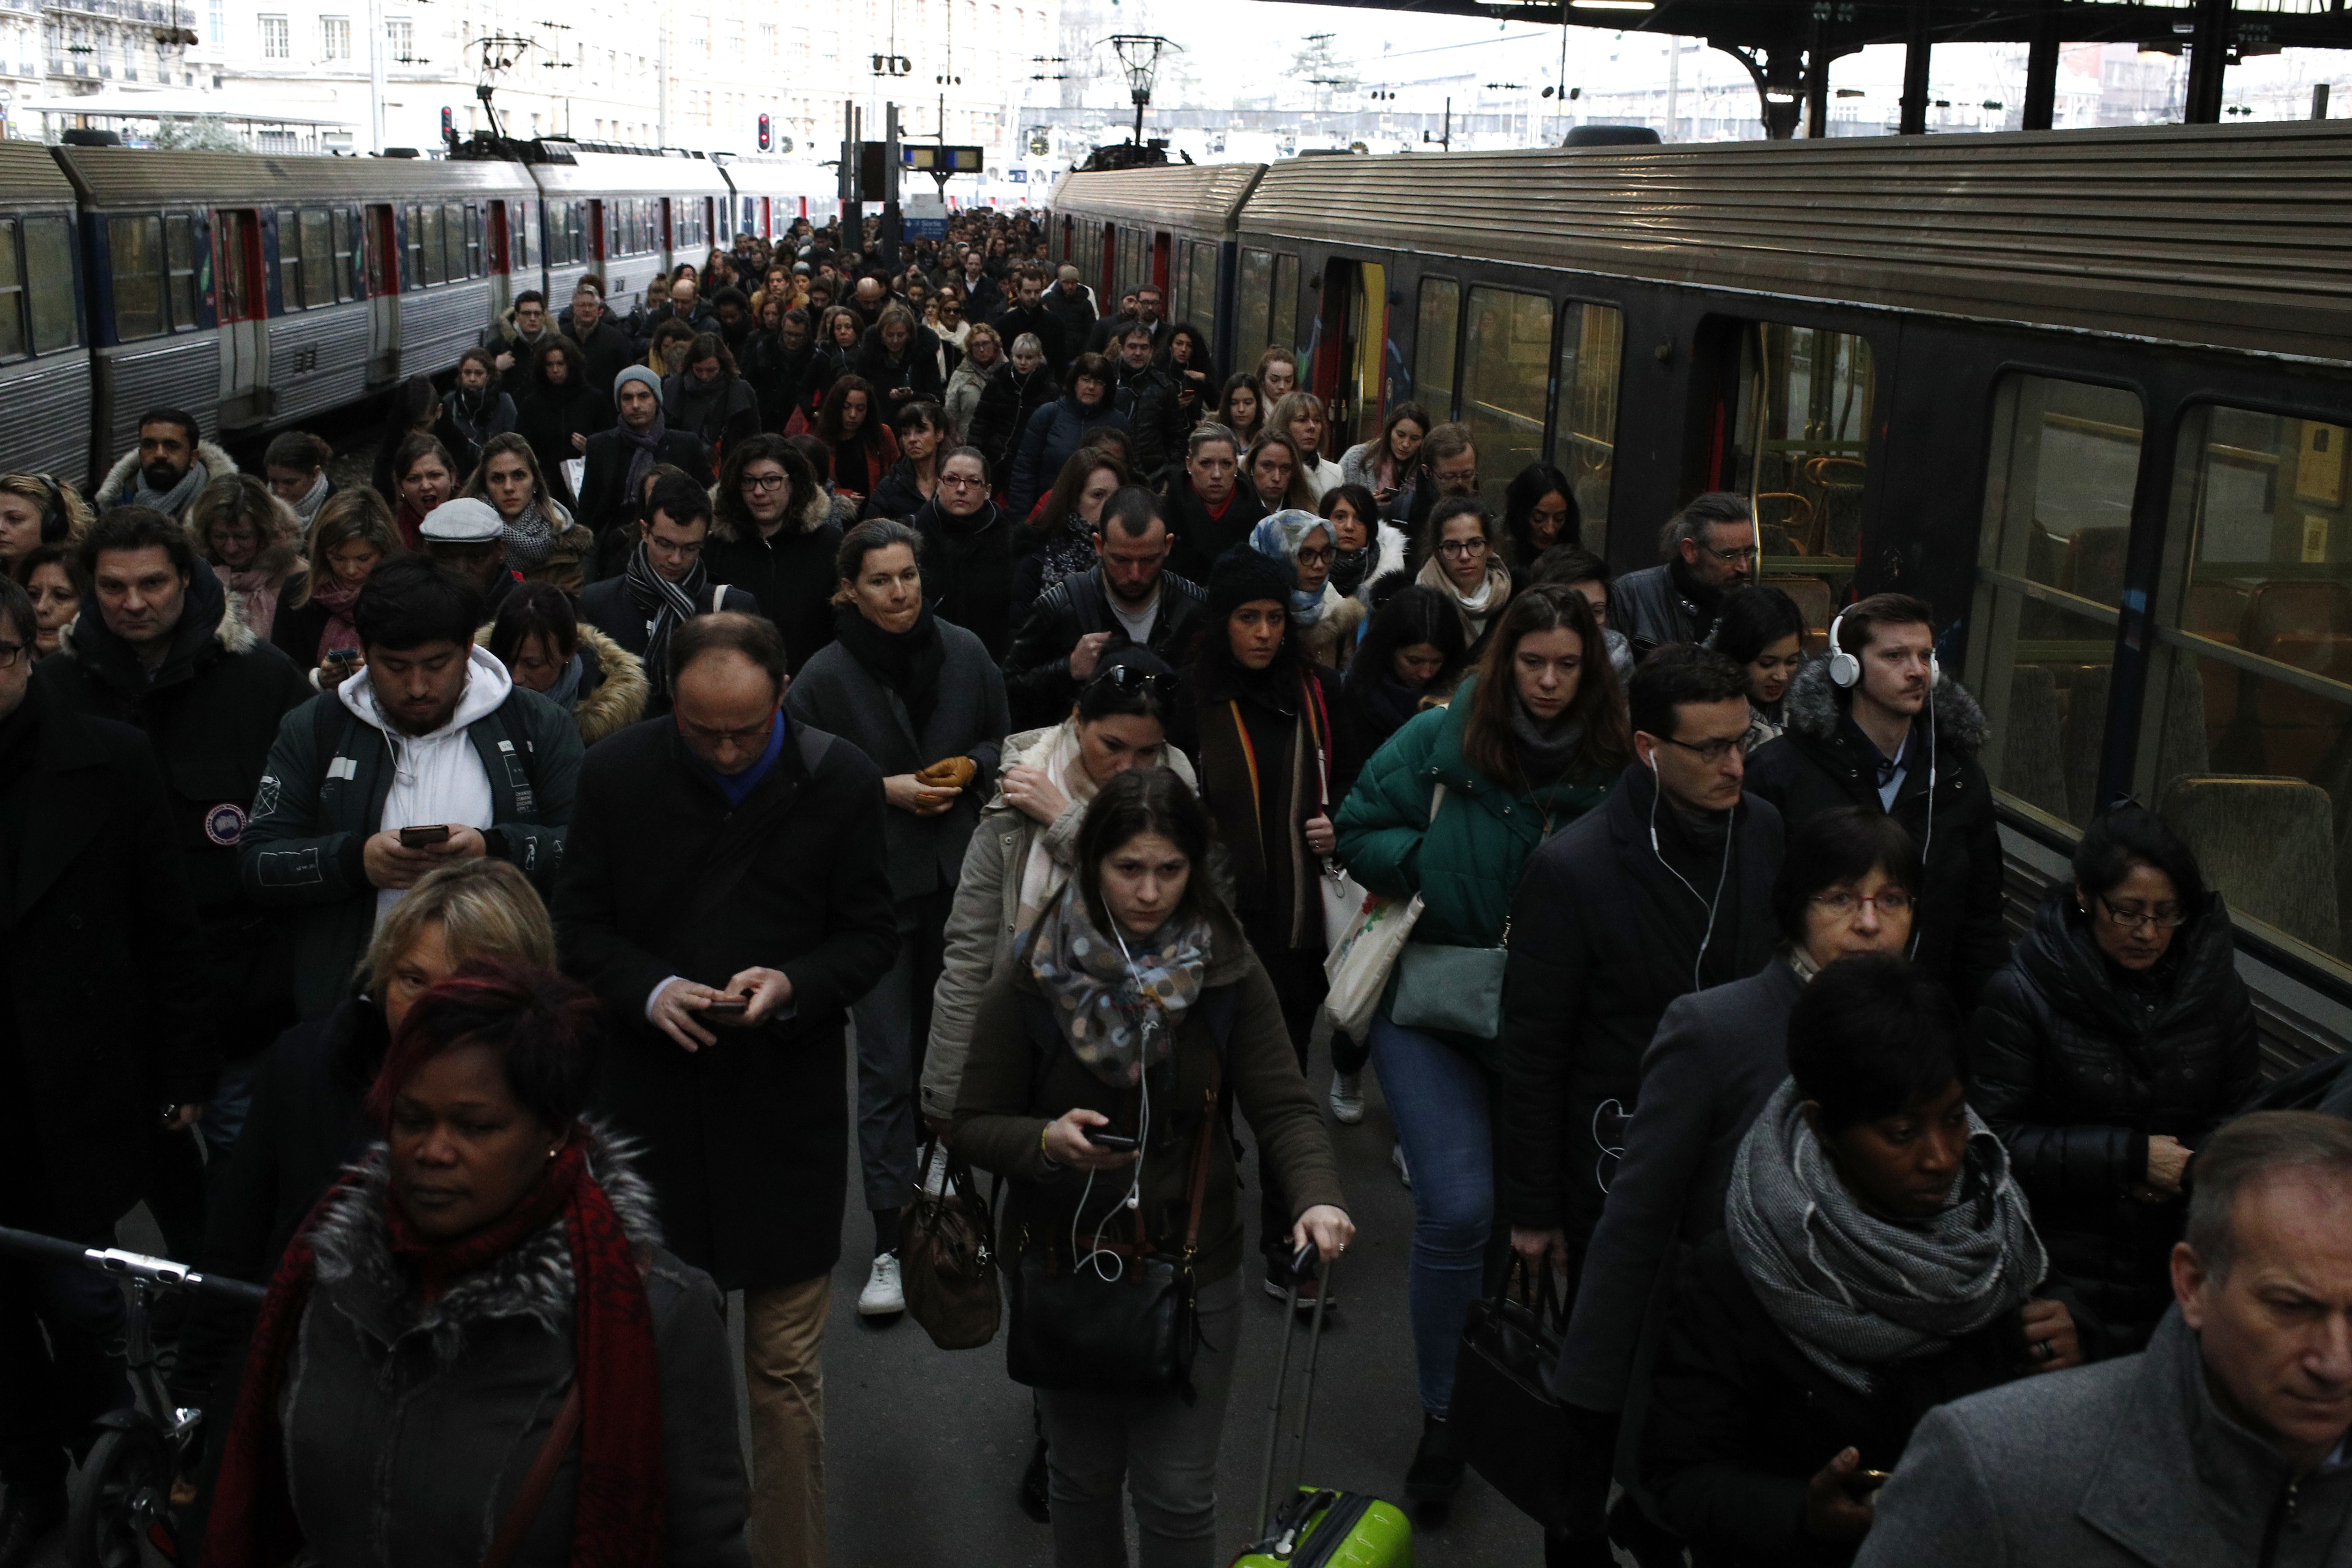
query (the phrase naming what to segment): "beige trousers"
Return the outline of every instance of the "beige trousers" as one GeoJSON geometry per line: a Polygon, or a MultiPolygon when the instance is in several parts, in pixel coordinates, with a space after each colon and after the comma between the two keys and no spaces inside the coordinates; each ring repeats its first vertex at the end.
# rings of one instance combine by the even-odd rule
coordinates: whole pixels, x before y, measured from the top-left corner
{"type": "Polygon", "coordinates": [[[826,1558],[822,1351],[830,1302],[830,1273],[792,1286],[745,1291],[745,1366],[752,1458],[748,1545],[753,1568],[824,1568],[826,1558]]]}

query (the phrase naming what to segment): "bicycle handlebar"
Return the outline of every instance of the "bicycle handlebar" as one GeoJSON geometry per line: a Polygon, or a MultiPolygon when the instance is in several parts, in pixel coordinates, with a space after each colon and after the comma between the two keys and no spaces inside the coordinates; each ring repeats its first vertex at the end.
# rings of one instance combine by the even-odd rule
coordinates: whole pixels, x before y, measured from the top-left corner
{"type": "Polygon", "coordinates": [[[267,1297],[264,1289],[240,1280],[202,1273],[172,1260],[115,1248],[92,1248],[40,1234],[0,1226],[0,1250],[96,1268],[108,1273],[142,1280],[168,1289],[185,1289],[247,1306],[258,1307],[267,1297]]]}

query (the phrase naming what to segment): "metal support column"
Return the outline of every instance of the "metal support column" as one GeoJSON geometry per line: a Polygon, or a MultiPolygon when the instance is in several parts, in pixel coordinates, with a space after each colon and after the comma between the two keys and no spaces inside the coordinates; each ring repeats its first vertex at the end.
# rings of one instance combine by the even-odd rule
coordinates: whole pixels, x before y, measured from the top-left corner
{"type": "Polygon", "coordinates": [[[2030,37],[2021,128],[2030,131],[2052,129],[2054,121],[2055,81],[2059,62],[2059,19],[2058,0],[2040,0],[2033,20],[2030,37]]]}
{"type": "Polygon", "coordinates": [[[1899,132],[1907,135],[1925,134],[1930,90],[1931,36],[1931,0],[1911,0],[1903,89],[1900,105],[1899,132]]]}
{"type": "Polygon", "coordinates": [[[2224,77],[2231,37],[2231,0],[2197,0],[2195,30],[2192,34],[2183,122],[2190,124],[2218,124],[2223,104],[2224,77]]]}
{"type": "Polygon", "coordinates": [[[898,266],[901,226],[900,191],[901,163],[899,108],[895,102],[886,104],[884,189],[881,195],[883,209],[877,244],[885,268],[895,275],[898,266]]]}
{"type": "Polygon", "coordinates": [[[1811,24],[1808,46],[1805,54],[1804,97],[1808,138],[1822,138],[1828,135],[1829,74],[1830,54],[1826,42],[1827,25],[1817,16],[1811,24]]]}

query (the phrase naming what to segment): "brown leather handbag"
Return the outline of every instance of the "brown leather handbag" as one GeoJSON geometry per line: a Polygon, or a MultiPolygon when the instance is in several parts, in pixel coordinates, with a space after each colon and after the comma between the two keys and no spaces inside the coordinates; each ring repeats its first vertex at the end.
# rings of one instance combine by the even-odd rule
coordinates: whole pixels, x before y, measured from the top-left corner
{"type": "MultiPolygon", "coordinates": [[[[949,1152],[940,1191],[919,1190],[916,1199],[902,1211],[898,1248],[903,1290],[908,1313],[943,1351],[983,1347],[994,1339],[1003,1311],[989,1206],[978,1194],[969,1163],[949,1152]]],[[[928,1171],[931,1161],[927,1157],[919,1167],[928,1171]]]]}

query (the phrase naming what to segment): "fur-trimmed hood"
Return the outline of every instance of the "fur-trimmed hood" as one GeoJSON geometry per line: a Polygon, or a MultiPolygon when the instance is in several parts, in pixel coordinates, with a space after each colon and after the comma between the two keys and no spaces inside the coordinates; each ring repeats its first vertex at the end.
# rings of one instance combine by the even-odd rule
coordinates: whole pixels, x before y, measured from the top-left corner
{"type": "MultiPolygon", "coordinates": [[[[1792,680],[1784,701],[1787,731],[1817,742],[1832,742],[1848,703],[1829,678],[1829,658],[1808,658],[1792,680]]],[[[1939,742],[1958,746],[1973,755],[1979,751],[1989,735],[1989,723],[1980,707],[1962,685],[1947,674],[1935,684],[1932,697],[1935,729],[1939,742]]]]}
{"type": "MultiPolygon", "coordinates": [[[[242,617],[236,595],[228,593],[212,567],[198,556],[186,589],[183,618],[171,652],[155,679],[161,680],[175,665],[194,659],[207,639],[229,655],[251,652],[262,638],[242,617]],[[209,630],[200,636],[192,630],[208,615],[215,616],[209,630]]],[[[137,672],[142,688],[151,684],[133,653],[107,627],[102,615],[94,610],[94,595],[86,595],[77,618],[62,629],[56,657],[88,662],[101,679],[111,668],[121,680],[137,672]]]]}
{"type": "MultiPolygon", "coordinates": [[[[93,496],[92,504],[100,511],[115,505],[126,503],[134,492],[140,466],[136,445],[114,464],[93,496]]],[[[200,439],[196,445],[197,460],[204,465],[211,480],[234,475],[241,471],[225,450],[211,441],[200,439]]]]}
{"type": "MultiPolygon", "coordinates": [[[[572,1323],[575,1285],[569,1238],[561,1217],[484,1268],[457,1278],[430,1304],[422,1300],[413,1271],[393,1255],[384,1213],[389,1180],[388,1147],[378,1142],[348,1169],[346,1183],[320,1213],[310,1231],[319,1283],[324,1290],[354,1289],[395,1311],[402,1331],[427,1333],[445,1362],[455,1359],[467,1324],[499,1318],[529,1318],[552,1335],[568,1334],[572,1323]]],[[[604,1192],[629,1241],[641,1251],[661,1246],[654,1189],[635,1168],[636,1145],[595,1121],[587,1122],[587,1172],[604,1192]]]]}
{"type": "MultiPolygon", "coordinates": [[[[264,486],[269,508],[269,531],[262,541],[252,569],[265,573],[271,584],[282,585],[305,566],[301,547],[305,528],[293,507],[264,486]]],[[[210,561],[208,542],[203,533],[195,502],[191,503],[188,515],[181,521],[194,550],[210,561]]],[[[201,503],[205,492],[200,490],[196,500],[201,503]]],[[[217,563],[213,563],[216,574],[222,570],[217,563]]]]}
{"type": "MultiPolygon", "coordinates": [[[[828,489],[821,487],[805,499],[798,514],[798,531],[804,534],[817,531],[830,521],[833,510],[833,497],[828,489]]],[[[739,528],[734,514],[740,503],[730,504],[727,499],[722,499],[719,488],[714,486],[711,492],[713,507],[711,537],[730,543],[741,542],[746,536],[739,528]]]]}
{"type": "Polygon", "coordinates": [[[597,661],[604,677],[595,688],[575,702],[572,712],[583,746],[591,746],[645,718],[651,689],[641,660],[600,629],[583,620],[578,628],[581,644],[597,661]]]}

